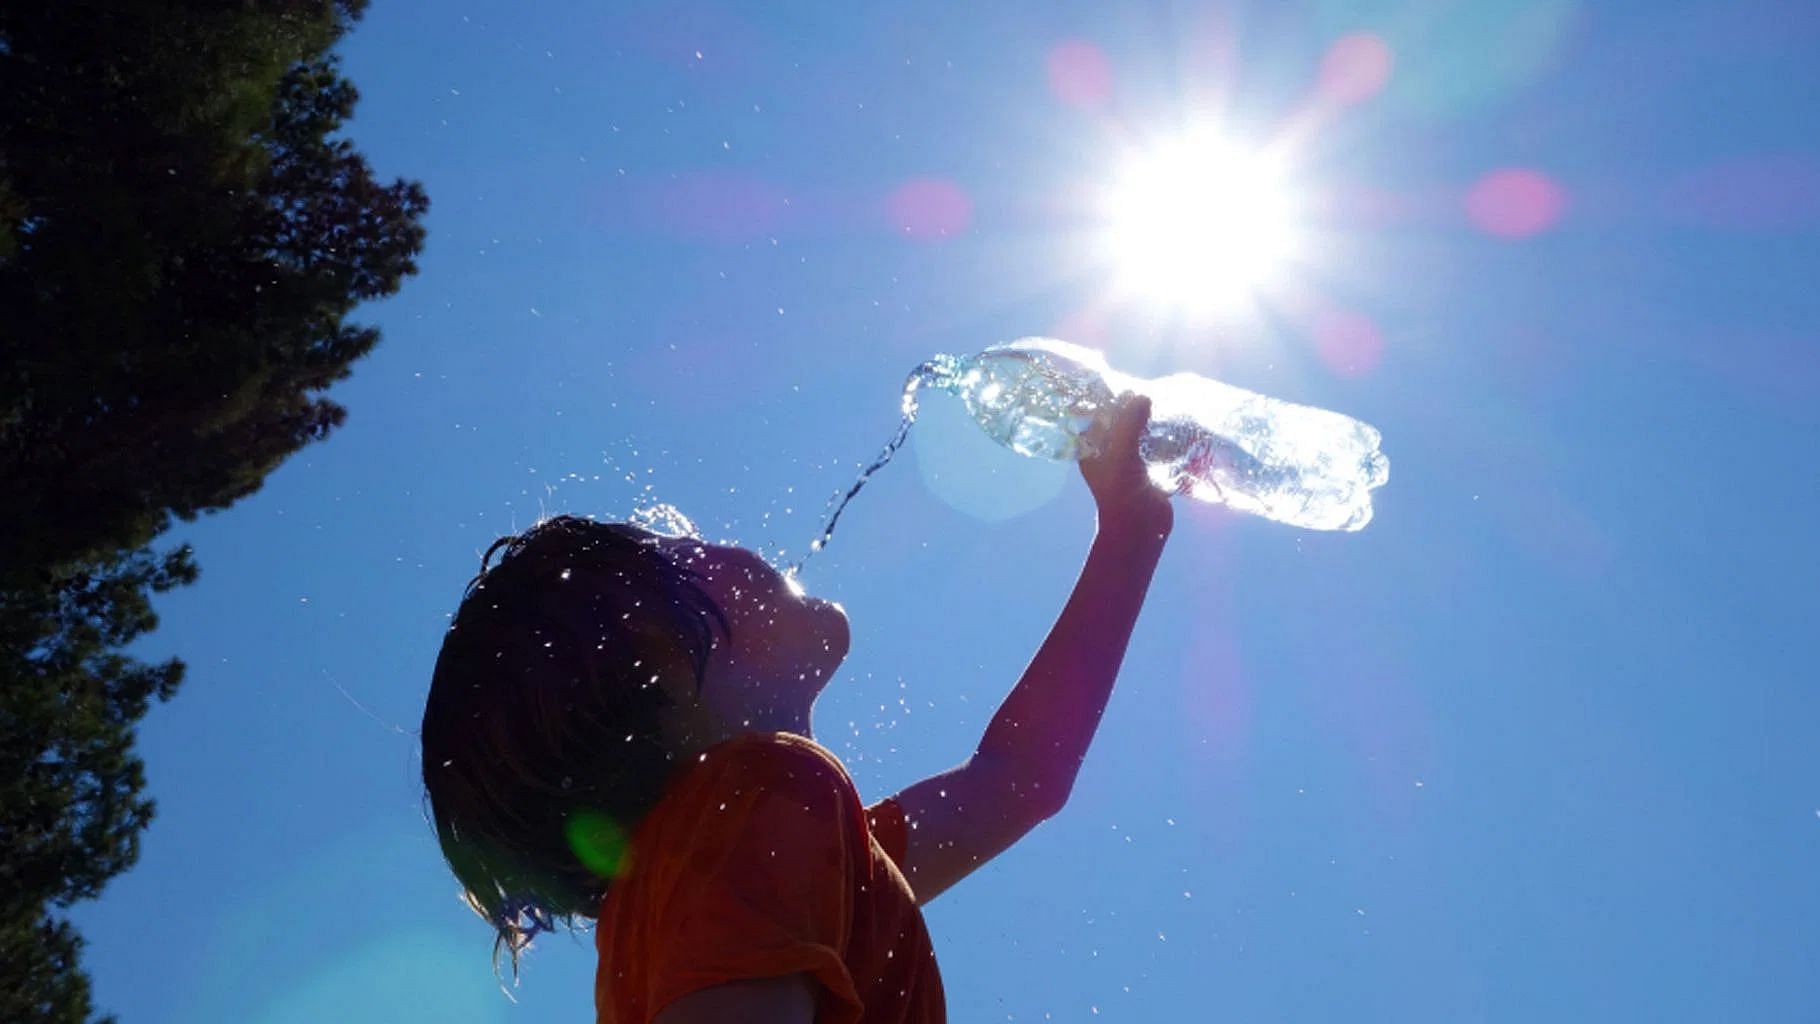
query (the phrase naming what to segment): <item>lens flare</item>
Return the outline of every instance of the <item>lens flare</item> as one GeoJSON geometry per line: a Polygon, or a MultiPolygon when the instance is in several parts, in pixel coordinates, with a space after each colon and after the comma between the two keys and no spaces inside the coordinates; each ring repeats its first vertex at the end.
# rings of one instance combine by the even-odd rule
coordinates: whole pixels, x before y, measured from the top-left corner
{"type": "Polygon", "coordinates": [[[943,240],[965,233],[972,219],[973,204],[966,191],[954,182],[939,178],[919,178],[904,183],[887,196],[888,215],[893,226],[905,237],[920,241],[943,240]]]}
{"type": "Polygon", "coordinates": [[[1316,316],[1313,325],[1313,334],[1320,358],[1333,372],[1347,376],[1363,375],[1375,369],[1383,356],[1384,340],[1375,323],[1364,314],[1350,311],[1326,311],[1316,316]]]}
{"type": "Polygon", "coordinates": [[[1110,64],[1102,50],[1091,42],[1077,39],[1058,44],[1049,53],[1046,64],[1049,87],[1056,97],[1069,106],[1091,110],[1102,108],[1108,103],[1112,90],[1112,73],[1110,64]]]}
{"type": "Polygon", "coordinates": [[[1389,80],[1393,64],[1392,52],[1382,38],[1374,34],[1362,32],[1342,37],[1330,47],[1320,66],[1316,86],[1318,94],[1329,101],[1347,106],[1364,102],[1381,92],[1389,80]]]}
{"type": "Polygon", "coordinates": [[[1482,230],[1495,236],[1508,239],[1528,238],[1549,230],[1559,222],[1567,204],[1566,192],[1553,179],[1539,171],[1526,168],[1505,168],[1486,174],[1466,194],[1465,207],[1469,219],[1482,230]]]}
{"type": "Polygon", "coordinates": [[[624,829],[606,815],[591,810],[581,810],[571,814],[565,824],[565,835],[571,850],[582,864],[595,874],[604,878],[618,877],[626,866],[627,843],[628,837],[624,829]]]}

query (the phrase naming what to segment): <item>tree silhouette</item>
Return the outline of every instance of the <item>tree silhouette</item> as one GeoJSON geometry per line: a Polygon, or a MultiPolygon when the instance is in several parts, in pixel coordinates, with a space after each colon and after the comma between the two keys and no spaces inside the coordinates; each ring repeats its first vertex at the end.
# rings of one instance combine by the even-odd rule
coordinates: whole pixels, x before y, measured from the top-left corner
{"type": "Polygon", "coordinates": [[[0,350],[0,1020],[79,1022],[91,1018],[88,980],[77,962],[82,940],[60,915],[135,863],[139,835],[153,814],[133,739],[150,702],[169,699],[184,674],[180,661],[147,666],[119,652],[157,623],[149,596],[194,581],[197,571],[187,545],[156,555],[150,545],[173,521],[225,508],[254,491],[287,456],[338,427],[346,411],[320,394],[378,342],[376,329],[345,322],[358,303],[396,292],[421,247],[427,199],[416,182],[380,183],[352,144],[336,136],[358,97],[328,51],[362,14],[366,0],[120,0],[78,3],[0,0],[0,350]]]}

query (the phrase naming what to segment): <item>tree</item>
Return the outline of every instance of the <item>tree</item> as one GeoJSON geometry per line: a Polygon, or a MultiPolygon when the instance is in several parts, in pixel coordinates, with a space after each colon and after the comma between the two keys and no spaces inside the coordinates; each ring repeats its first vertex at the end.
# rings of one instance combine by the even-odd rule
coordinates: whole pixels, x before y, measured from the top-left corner
{"type": "Polygon", "coordinates": [[[156,555],[150,546],[173,522],[230,507],[294,451],[329,435],[347,413],[321,394],[379,341],[377,330],[345,320],[360,302],[389,295],[415,270],[427,200],[417,183],[376,181],[366,161],[338,132],[358,99],[329,50],[363,13],[366,0],[122,0],[76,3],[0,0],[0,328],[0,1020],[79,1021],[90,1017],[88,982],[77,961],[82,941],[59,915],[135,863],[139,836],[154,812],[133,746],[136,726],[152,702],[170,699],[183,675],[180,661],[149,667],[118,652],[157,623],[149,596],[194,581],[197,570],[187,545],[156,555]]]}

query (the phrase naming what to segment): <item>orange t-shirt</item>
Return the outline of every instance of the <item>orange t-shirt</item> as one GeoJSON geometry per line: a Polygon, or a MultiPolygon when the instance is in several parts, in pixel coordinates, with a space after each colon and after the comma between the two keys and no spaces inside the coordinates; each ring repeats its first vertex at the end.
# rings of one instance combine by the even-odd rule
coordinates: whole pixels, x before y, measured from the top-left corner
{"type": "Polygon", "coordinates": [[[891,799],[865,809],[842,764],[826,748],[791,733],[747,734],[713,747],[671,781],[661,801],[634,830],[624,875],[613,882],[601,907],[596,938],[599,960],[594,992],[600,1024],[646,1024],[669,1003],[691,991],[732,981],[808,972],[821,986],[815,1024],[939,1024],[945,1020],[944,993],[929,936],[911,889],[897,865],[904,855],[906,835],[902,809],[891,799]]]}

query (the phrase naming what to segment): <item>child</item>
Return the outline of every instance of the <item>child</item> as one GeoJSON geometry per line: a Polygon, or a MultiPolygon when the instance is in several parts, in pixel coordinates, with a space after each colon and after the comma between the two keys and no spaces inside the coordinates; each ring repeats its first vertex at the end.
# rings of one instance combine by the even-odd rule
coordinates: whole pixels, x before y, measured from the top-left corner
{"type": "Polygon", "coordinates": [[[1098,530],[1080,578],[1058,620],[966,762],[866,808],[838,759],[810,738],[810,706],[848,650],[847,622],[839,606],[807,596],[750,551],[564,516],[493,544],[462,602],[438,658],[421,728],[425,782],[440,843],[470,905],[493,925],[516,970],[520,952],[555,919],[597,919],[596,1019],[617,1024],[680,1024],[732,1020],[802,1024],[923,1024],[945,1020],[942,985],[920,908],[1062,808],[1109,696],[1123,652],[1173,520],[1168,498],[1148,481],[1136,444],[1149,416],[1148,400],[1127,397],[1082,473],[1098,504],[1098,530]]]}

